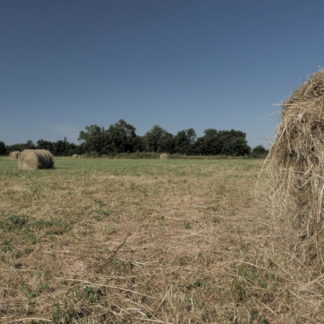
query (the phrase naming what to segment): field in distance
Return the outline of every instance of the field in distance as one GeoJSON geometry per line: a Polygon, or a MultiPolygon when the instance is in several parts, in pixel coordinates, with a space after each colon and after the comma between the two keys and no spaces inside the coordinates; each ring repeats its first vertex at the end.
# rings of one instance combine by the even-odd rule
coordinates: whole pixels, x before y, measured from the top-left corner
{"type": "MultiPolygon", "coordinates": [[[[263,161],[243,159],[213,160],[132,160],[55,158],[56,170],[18,171],[16,161],[0,157],[0,321],[16,323],[21,318],[22,322],[85,323],[301,323],[308,316],[307,310],[301,308],[299,298],[293,294],[294,283],[271,255],[271,237],[266,222],[266,213],[255,207],[255,182],[263,161]]],[[[313,323],[319,323],[315,315],[313,323]]]]}

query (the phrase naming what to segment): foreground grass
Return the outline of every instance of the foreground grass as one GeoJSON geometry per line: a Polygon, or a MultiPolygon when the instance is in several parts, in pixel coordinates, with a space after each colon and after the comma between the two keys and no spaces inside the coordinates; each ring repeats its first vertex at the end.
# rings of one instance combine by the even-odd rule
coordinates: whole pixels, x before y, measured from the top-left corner
{"type": "Polygon", "coordinates": [[[2,158],[0,165],[0,319],[6,323],[28,322],[81,323],[321,323],[323,296],[317,288],[315,297],[311,286],[305,286],[305,295],[299,296],[295,288],[297,278],[301,283],[303,274],[292,274],[271,251],[273,238],[266,221],[266,213],[255,207],[254,192],[255,179],[262,164],[261,160],[130,160],[57,158],[55,170],[17,171],[16,162],[2,158]]]}

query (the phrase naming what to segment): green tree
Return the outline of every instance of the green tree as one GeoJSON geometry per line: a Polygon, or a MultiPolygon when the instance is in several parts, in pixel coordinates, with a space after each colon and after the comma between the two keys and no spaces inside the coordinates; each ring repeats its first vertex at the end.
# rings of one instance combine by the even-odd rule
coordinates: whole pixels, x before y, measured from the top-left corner
{"type": "Polygon", "coordinates": [[[7,148],[8,152],[17,151],[23,151],[25,149],[35,149],[36,147],[34,143],[30,140],[29,140],[25,143],[20,143],[9,146],[7,146],[7,148]]]}
{"type": "Polygon", "coordinates": [[[154,152],[166,152],[173,153],[174,151],[174,141],[173,136],[172,134],[167,132],[165,129],[158,125],[156,125],[144,135],[145,141],[145,146],[147,151],[154,152]]]}
{"type": "Polygon", "coordinates": [[[79,140],[83,142],[82,146],[85,151],[86,152],[90,153],[91,152],[95,152],[99,154],[106,153],[105,148],[106,150],[107,144],[107,138],[104,128],[100,127],[97,125],[92,125],[85,127],[85,130],[81,131],[79,135],[79,140]]]}
{"type": "Polygon", "coordinates": [[[215,129],[210,128],[205,130],[204,136],[198,138],[194,146],[194,150],[195,154],[210,155],[217,155],[221,154],[224,155],[241,156],[249,154],[251,150],[247,143],[246,139],[246,135],[244,132],[235,130],[229,130],[218,131],[215,129]]]}
{"type": "Polygon", "coordinates": [[[54,143],[51,142],[46,140],[41,139],[37,141],[37,148],[39,149],[43,149],[48,150],[53,153],[54,153],[54,143]]]}
{"type": "Polygon", "coordinates": [[[145,137],[143,136],[137,136],[135,140],[135,151],[137,152],[141,152],[145,151],[145,137]]]}
{"type": "Polygon", "coordinates": [[[219,131],[218,136],[219,134],[219,142],[221,143],[222,147],[220,154],[226,155],[237,156],[242,156],[250,154],[251,150],[247,143],[246,136],[245,132],[235,130],[231,129],[233,130],[225,131],[219,131]]]}
{"type": "Polygon", "coordinates": [[[110,126],[108,130],[106,130],[106,137],[105,135],[106,140],[105,147],[106,153],[114,152],[115,153],[128,152],[132,152],[136,151],[138,143],[136,142],[138,141],[136,133],[136,128],[130,124],[121,119],[116,123],[110,126]]]}
{"type": "Polygon", "coordinates": [[[0,155],[6,155],[7,153],[7,149],[5,143],[2,141],[0,141],[0,155]]]}
{"type": "Polygon", "coordinates": [[[194,129],[192,128],[186,130],[182,130],[177,133],[174,138],[174,146],[175,146],[174,150],[176,153],[185,154],[192,154],[193,150],[193,146],[195,142],[196,138],[196,134],[194,129]]]}
{"type": "Polygon", "coordinates": [[[67,138],[65,136],[63,140],[59,140],[55,142],[51,142],[43,139],[37,141],[37,148],[39,149],[43,149],[48,150],[51,152],[56,156],[69,156],[75,153],[80,155],[78,145],[68,142],[67,138]]]}
{"type": "Polygon", "coordinates": [[[220,142],[219,133],[216,129],[211,128],[204,130],[204,134],[202,137],[198,138],[194,146],[194,152],[195,154],[208,155],[216,155],[221,154],[222,148],[222,143],[220,142]]]}
{"type": "Polygon", "coordinates": [[[26,148],[29,149],[35,149],[36,147],[32,140],[28,140],[26,143],[26,148]]]}
{"type": "Polygon", "coordinates": [[[263,147],[262,145],[257,145],[259,146],[254,147],[251,152],[253,156],[260,157],[264,157],[268,154],[268,150],[263,147]]]}

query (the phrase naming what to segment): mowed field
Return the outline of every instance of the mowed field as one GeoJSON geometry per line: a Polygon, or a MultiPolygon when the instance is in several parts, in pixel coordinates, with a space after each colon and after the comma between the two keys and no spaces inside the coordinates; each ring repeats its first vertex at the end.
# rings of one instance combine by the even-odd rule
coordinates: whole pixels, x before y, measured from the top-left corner
{"type": "Polygon", "coordinates": [[[268,214],[255,201],[255,182],[264,160],[233,159],[221,160],[135,160],[55,158],[55,170],[17,171],[17,161],[0,158],[0,322],[7,323],[260,323],[320,323],[322,312],[311,292],[311,285],[305,288],[310,300],[298,295],[305,274],[291,272],[274,250],[275,237],[267,225],[268,214]]]}

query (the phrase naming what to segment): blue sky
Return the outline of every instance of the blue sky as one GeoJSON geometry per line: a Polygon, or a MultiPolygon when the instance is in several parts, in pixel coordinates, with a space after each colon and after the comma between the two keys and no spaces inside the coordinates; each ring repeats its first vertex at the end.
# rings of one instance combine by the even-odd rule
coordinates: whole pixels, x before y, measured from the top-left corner
{"type": "Polygon", "coordinates": [[[266,144],[264,138],[271,139],[278,119],[274,114],[280,108],[275,105],[281,102],[312,73],[324,66],[324,21],[322,17],[324,10],[324,1],[319,0],[111,0],[0,0],[0,139],[7,144],[42,139],[57,140],[67,136],[68,140],[76,142],[79,132],[87,125],[96,124],[106,127],[122,118],[135,126],[138,134],[142,135],[157,123],[172,133],[193,127],[200,136],[206,128],[227,129],[233,128],[245,131],[250,145],[266,144]]]}

